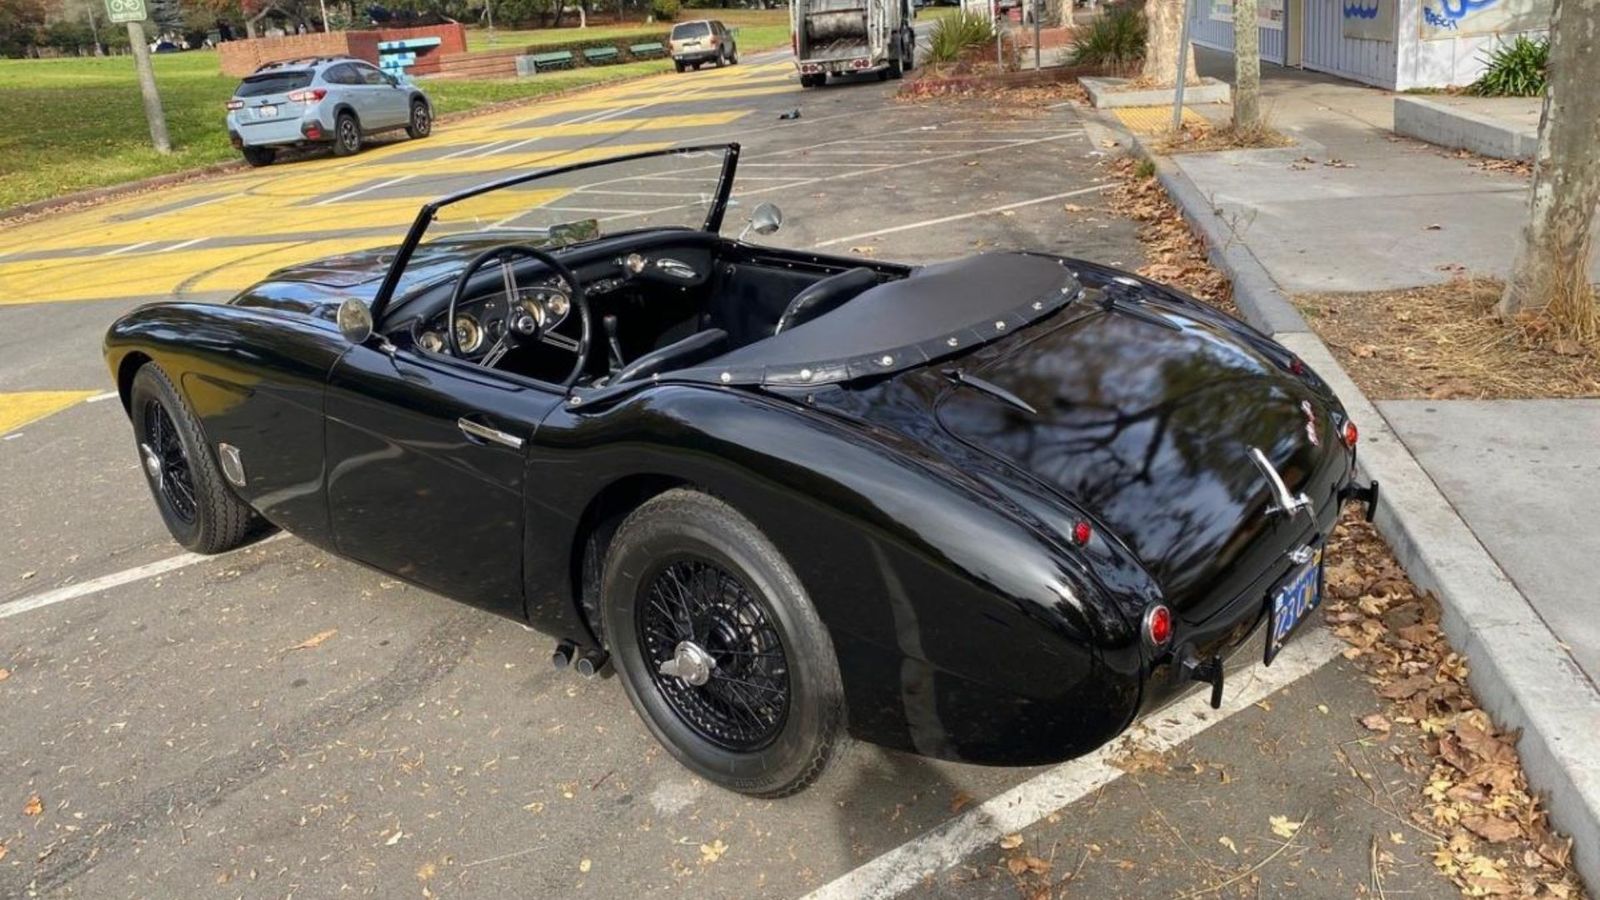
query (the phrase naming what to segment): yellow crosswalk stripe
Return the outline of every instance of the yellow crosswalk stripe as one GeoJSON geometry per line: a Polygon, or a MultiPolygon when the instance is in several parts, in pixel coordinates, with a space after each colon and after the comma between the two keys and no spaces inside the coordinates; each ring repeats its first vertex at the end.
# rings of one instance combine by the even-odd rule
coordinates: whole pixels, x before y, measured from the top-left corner
{"type": "Polygon", "coordinates": [[[0,392],[0,434],[8,433],[70,407],[97,393],[96,391],[59,390],[48,391],[0,392]]]}

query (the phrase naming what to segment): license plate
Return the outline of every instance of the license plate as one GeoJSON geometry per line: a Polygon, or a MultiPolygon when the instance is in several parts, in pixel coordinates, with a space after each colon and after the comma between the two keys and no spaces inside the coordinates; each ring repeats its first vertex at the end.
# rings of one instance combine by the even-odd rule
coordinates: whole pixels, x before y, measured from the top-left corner
{"type": "Polygon", "coordinates": [[[256,112],[257,118],[274,118],[278,116],[279,110],[276,105],[266,105],[257,107],[256,112]]]}
{"type": "Polygon", "coordinates": [[[1269,600],[1269,619],[1264,664],[1270,664],[1305,616],[1320,604],[1322,580],[1322,549],[1314,550],[1312,558],[1289,575],[1275,590],[1269,600]]]}

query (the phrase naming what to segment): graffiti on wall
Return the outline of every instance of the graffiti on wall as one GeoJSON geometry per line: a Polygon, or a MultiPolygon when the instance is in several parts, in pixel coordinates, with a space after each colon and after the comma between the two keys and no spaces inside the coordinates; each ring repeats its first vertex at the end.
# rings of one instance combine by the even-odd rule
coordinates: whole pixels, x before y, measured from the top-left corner
{"type": "Polygon", "coordinates": [[[1397,0],[1341,0],[1342,16],[1342,36],[1348,38],[1370,39],[1393,42],[1396,36],[1395,21],[1395,8],[1397,0]]]}
{"type": "MultiPolygon", "coordinates": [[[[1275,30],[1281,30],[1284,26],[1284,0],[1258,0],[1258,23],[1260,28],[1275,30]]],[[[1209,19],[1230,22],[1234,20],[1233,0],[1210,0],[1209,19]]]]}
{"type": "MultiPolygon", "coordinates": [[[[1548,28],[1551,12],[1551,0],[1422,0],[1420,30],[1422,39],[1446,39],[1466,35],[1542,30],[1548,28]]],[[[1363,0],[1344,0],[1344,2],[1363,2],[1363,0]]]]}

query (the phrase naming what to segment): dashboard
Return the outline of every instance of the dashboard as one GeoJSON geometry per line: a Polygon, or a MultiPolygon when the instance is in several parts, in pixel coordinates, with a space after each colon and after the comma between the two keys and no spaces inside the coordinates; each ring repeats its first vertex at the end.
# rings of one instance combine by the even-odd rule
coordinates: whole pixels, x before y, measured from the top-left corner
{"type": "MultiPolygon", "coordinates": [[[[569,286],[536,261],[524,259],[509,272],[491,266],[474,277],[452,321],[447,323],[449,294],[455,282],[445,281],[437,311],[414,322],[412,340],[419,349],[434,353],[449,353],[447,328],[453,329],[462,357],[492,366],[505,351],[504,339],[510,331],[518,337],[536,335],[541,342],[576,353],[580,328],[569,286]]],[[[711,275],[711,255],[704,248],[679,246],[646,253],[636,251],[594,259],[592,254],[563,259],[582,283],[586,297],[592,302],[628,288],[693,288],[704,284],[711,275]]]]}

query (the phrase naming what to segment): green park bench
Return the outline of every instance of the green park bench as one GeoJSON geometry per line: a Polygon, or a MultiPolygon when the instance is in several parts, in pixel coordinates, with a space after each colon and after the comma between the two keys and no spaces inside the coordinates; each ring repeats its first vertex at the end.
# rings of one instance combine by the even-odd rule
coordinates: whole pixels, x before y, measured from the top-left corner
{"type": "Polygon", "coordinates": [[[575,63],[575,58],[571,50],[563,50],[518,56],[516,62],[519,75],[532,75],[544,70],[563,68],[572,68],[575,63]]]}
{"type": "Polygon", "coordinates": [[[659,42],[645,42],[647,43],[632,44],[629,48],[631,55],[637,58],[647,58],[666,54],[666,49],[663,43],[659,42]]]}
{"type": "Polygon", "coordinates": [[[617,61],[620,56],[620,51],[615,47],[600,47],[596,48],[586,48],[581,51],[589,64],[599,64],[617,61]]]}

